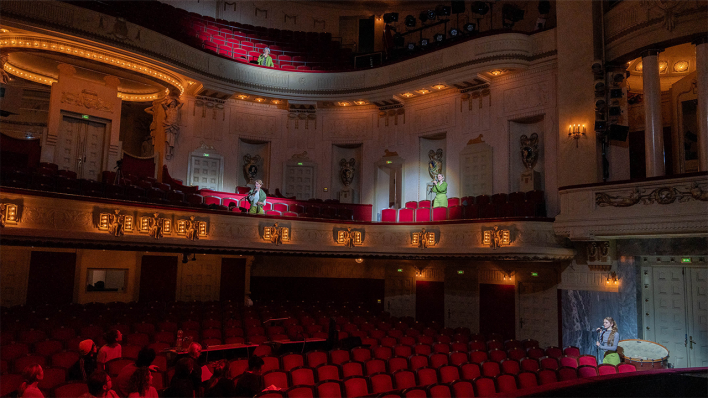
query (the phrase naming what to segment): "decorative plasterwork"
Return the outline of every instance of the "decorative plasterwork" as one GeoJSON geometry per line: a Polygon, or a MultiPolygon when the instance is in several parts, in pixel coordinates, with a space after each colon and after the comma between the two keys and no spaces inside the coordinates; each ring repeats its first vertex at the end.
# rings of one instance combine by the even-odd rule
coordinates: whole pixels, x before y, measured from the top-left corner
{"type": "Polygon", "coordinates": [[[18,222],[18,205],[11,203],[0,203],[0,227],[4,227],[7,225],[16,225],[18,222]]]}
{"type": "Polygon", "coordinates": [[[560,214],[555,218],[554,229],[557,234],[567,236],[575,240],[592,240],[596,237],[622,237],[654,235],[708,234],[708,198],[706,198],[706,180],[704,175],[697,176],[618,184],[600,184],[586,187],[562,189],[560,192],[561,208],[560,214]]]}
{"type": "Polygon", "coordinates": [[[374,223],[350,223],[343,225],[324,220],[298,219],[264,215],[259,216],[211,210],[165,208],[148,204],[132,204],[115,201],[115,206],[106,206],[106,199],[80,200],[61,194],[36,195],[26,190],[3,189],[3,203],[15,203],[22,211],[22,223],[3,230],[0,238],[4,244],[33,244],[103,248],[115,248],[119,250],[196,251],[203,253],[274,253],[327,256],[341,256],[344,252],[368,257],[426,258],[457,257],[498,260],[563,261],[574,257],[574,250],[560,245],[553,234],[551,222],[517,220],[511,223],[496,224],[501,229],[511,229],[514,239],[512,244],[494,250],[482,243],[482,229],[492,229],[494,224],[479,222],[447,222],[424,226],[427,233],[434,232],[434,247],[424,251],[411,244],[411,232],[422,232],[405,225],[374,223]],[[277,245],[263,237],[263,227],[272,227],[276,221],[279,227],[289,228],[287,244],[277,245]],[[116,208],[123,217],[123,236],[108,234],[116,208]],[[187,221],[194,222],[199,238],[189,239],[187,221]],[[132,218],[132,230],[126,223],[128,216],[132,218]]]}
{"type": "Polygon", "coordinates": [[[290,241],[290,228],[288,227],[279,226],[279,222],[275,222],[273,226],[265,226],[263,229],[263,234],[262,236],[263,240],[267,241],[276,245],[277,246],[281,244],[286,243],[290,241]]]}

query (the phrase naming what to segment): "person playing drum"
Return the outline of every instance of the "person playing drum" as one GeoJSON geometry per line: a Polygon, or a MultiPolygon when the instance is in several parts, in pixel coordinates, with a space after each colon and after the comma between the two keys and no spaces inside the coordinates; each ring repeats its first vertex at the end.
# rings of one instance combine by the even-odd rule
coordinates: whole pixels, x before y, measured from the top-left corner
{"type": "Polygon", "coordinates": [[[617,352],[618,344],[620,337],[616,323],[613,318],[609,317],[604,318],[602,329],[597,327],[596,331],[601,333],[596,344],[604,353],[603,363],[611,364],[617,366],[620,362],[620,358],[617,352]]]}

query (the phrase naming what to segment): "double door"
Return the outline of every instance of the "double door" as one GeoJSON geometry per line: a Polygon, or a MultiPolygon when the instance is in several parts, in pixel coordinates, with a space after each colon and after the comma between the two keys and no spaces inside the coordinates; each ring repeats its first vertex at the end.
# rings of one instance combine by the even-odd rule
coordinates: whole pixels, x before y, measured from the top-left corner
{"type": "Polygon", "coordinates": [[[107,124],[97,121],[84,119],[67,115],[62,115],[62,121],[56,147],[55,160],[60,169],[76,172],[78,178],[100,180],[100,175],[104,168],[104,162],[107,150],[106,145],[107,124]]]}
{"type": "Polygon", "coordinates": [[[644,339],[656,342],[666,347],[669,351],[669,361],[675,368],[690,367],[708,367],[708,268],[667,266],[644,266],[642,270],[642,298],[644,325],[644,339]]]}
{"type": "Polygon", "coordinates": [[[306,200],[315,197],[314,186],[314,167],[305,165],[303,166],[294,166],[288,165],[286,168],[286,196],[295,196],[297,200],[306,200]]]}

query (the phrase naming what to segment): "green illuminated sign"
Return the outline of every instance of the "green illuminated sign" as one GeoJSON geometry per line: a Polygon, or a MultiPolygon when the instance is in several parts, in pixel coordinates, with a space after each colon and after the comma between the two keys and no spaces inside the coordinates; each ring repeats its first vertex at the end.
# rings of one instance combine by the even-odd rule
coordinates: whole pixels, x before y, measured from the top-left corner
{"type": "Polygon", "coordinates": [[[209,157],[210,155],[206,153],[204,153],[203,156],[205,157],[209,157]]]}
{"type": "Polygon", "coordinates": [[[300,166],[304,164],[302,162],[299,162],[296,164],[300,166]]]}
{"type": "Polygon", "coordinates": [[[397,268],[397,272],[403,272],[403,269],[399,268],[398,270],[397,268]]]}
{"type": "Polygon", "coordinates": [[[538,277],[538,273],[536,272],[531,272],[531,276],[536,277],[538,277]]]}
{"type": "Polygon", "coordinates": [[[392,161],[386,161],[386,164],[391,164],[394,162],[392,161]]]}
{"type": "Polygon", "coordinates": [[[461,275],[464,274],[464,270],[458,270],[457,273],[461,275]]]}
{"type": "Polygon", "coordinates": [[[692,261],[692,259],[690,258],[682,258],[681,261],[683,263],[691,263],[692,261]]]}
{"type": "Polygon", "coordinates": [[[82,115],[82,118],[85,119],[89,119],[89,115],[82,115]]]}

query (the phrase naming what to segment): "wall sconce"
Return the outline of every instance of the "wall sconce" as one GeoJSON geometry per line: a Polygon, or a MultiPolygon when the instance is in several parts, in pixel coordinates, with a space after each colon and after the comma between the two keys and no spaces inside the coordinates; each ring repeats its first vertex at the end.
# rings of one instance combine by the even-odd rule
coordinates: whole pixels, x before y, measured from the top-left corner
{"type": "Polygon", "coordinates": [[[609,274],[606,280],[606,285],[610,286],[611,285],[619,285],[619,281],[620,279],[616,273],[614,271],[609,274]]]}
{"type": "Polygon", "coordinates": [[[572,138],[576,140],[576,148],[580,147],[578,142],[581,137],[582,136],[586,136],[586,129],[585,125],[573,124],[574,125],[569,125],[568,136],[570,138],[572,138]]]}

